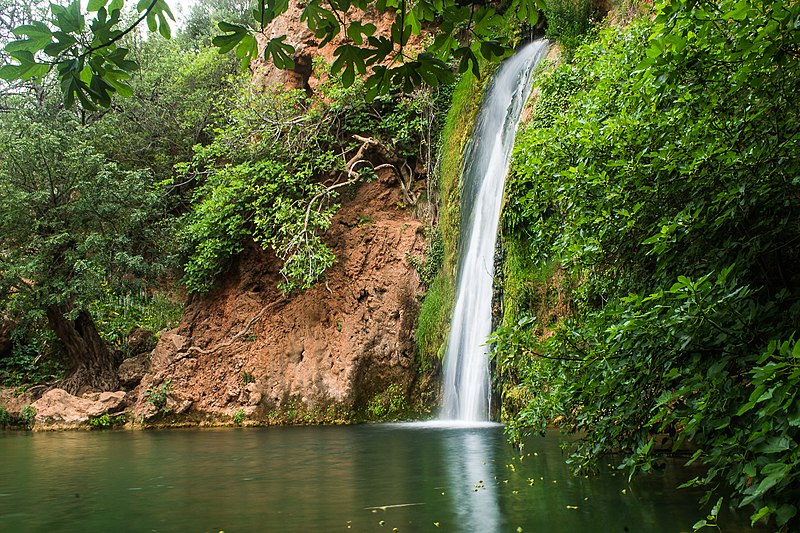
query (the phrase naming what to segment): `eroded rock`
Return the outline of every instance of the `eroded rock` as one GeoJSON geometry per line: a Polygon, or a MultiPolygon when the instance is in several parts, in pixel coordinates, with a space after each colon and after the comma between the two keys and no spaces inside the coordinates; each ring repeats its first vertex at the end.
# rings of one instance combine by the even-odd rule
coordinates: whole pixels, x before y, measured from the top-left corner
{"type": "Polygon", "coordinates": [[[71,428],[87,425],[90,419],[108,413],[116,413],[121,409],[125,401],[126,393],[123,391],[95,393],[87,393],[80,397],[72,395],[62,389],[53,389],[48,391],[38,400],[31,405],[36,411],[34,427],[49,429],[71,428]]]}
{"type": "Polygon", "coordinates": [[[121,386],[129,390],[135,388],[140,382],[149,369],[151,354],[148,352],[132,357],[123,360],[118,369],[118,376],[121,386]]]}
{"type": "Polygon", "coordinates": [[[364,184],[340,207],[324,240],[335,253],[338,262],[327,272],[325,280],[303,292],[284,296],[279,289],[281,262],[272,254],[249,244],[214,291],[193,297],[177,329],[163,334],[154,351],[149,371],[137,389],[136,417],[150,410],[142,396],[147,389],[169,382],[174,397],[192,398],[191,413],[212,417],[228,417],[240,409],[249,416],[266,418],[276,412],[314,414],[333,407],[347,413],[364,406],[392,383],[407,391],[415,380],[413,330],[421,287],[417,273],[408,262],[408,255],[420,256],[424,253],[423,224],[408,210],[398,208],[401,198],[398,188],[379,180],[364,184]],[[368,218],[369,224],[357,223],[368,218]]]}
{"type": "Polygon", "coordinates": [[[151,351],[155,343],[154,340],[154,333],[147,329],[139,327],[134,327],[129,334],[127,339],[128,353],[133,356],[139,355],[151,351]]]}

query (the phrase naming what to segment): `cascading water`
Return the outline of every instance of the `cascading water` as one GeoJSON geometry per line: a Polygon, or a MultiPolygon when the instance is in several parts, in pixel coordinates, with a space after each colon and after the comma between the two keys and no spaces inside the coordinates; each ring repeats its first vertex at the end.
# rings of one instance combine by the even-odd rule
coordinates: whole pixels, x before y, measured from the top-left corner
{"type": "Polygon", "coordinates": [[[466,151],[462,176],[463,189],[461,207],[462,216],[461,239],[456,298],[445,359],[444,397],[442,419],[476,422],[489,420],[490,411],[489,348],[486,344],[492,326],[491,305],[492,301],[495,247],[505,180],[520,116],[529,95],[533,73],[540,60],[546,55],[549,45],[546,40],[539,40],[526,45],[501,64],[486,90],[471,139],[466,151]]]}

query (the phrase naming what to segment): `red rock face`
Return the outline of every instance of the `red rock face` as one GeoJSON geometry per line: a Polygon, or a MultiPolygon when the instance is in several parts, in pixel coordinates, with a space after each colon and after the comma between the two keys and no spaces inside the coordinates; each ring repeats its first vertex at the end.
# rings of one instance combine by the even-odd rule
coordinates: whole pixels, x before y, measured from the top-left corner
{"type": "Polygon", "coordinates": [[[241,410],[249,419],[265,421],[277,413],[295,410],[322,415],[333,407],[350,411],[362,406],[393,383],[408,391],[415,379],[413,330],[418,307],[419,277],[407,260],[408,255],[422,256],[425,247],[421,223],[406,209],[401,209],[398,186],[381,180],[361,185],[341,206],[325,239],[338,258],[323,280],[307,291],[286,296],[278,290],[280,262],[271,254],[251,245],[226,275],[220,287],[208,294],[192,299],[178,328],[164,334],[154,352],[149,372],[138,389],[140,399],[136,411],[146,416],[153,411],[141,394],[148,388],[171,380],[170,405],[173,411],[227,417],[241,410]]]}

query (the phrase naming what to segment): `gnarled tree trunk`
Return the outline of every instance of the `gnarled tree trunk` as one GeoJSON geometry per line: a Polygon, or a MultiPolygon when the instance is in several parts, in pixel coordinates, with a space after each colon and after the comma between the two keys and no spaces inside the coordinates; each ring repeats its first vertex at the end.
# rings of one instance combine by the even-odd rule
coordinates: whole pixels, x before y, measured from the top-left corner
{"type": "Polygon", "coordinates": [[[70,365],[70,373],[59,386],[73,395],[89,390],[100,391],[113,391],[119,388],[117,372],[117,361],[100,336],[89,312],[85,310],[79,311],[74,321],[66,317],[70,308],[51,307],[46,310],[49,325],[64,346],[70,365]]]}

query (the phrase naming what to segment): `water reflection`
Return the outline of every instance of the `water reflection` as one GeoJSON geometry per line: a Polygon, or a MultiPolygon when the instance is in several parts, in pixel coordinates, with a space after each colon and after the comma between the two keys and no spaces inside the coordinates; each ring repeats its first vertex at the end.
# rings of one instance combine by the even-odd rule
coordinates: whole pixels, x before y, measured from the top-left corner
{"type": "Polygon", "coordinates": [[[457,517],[457,523],[473,531],[501,531],[503,522],[497,493],[494,483],[496,476],[493,444],[486,434],[486,429],[449,430],[442,442],[442,457],[447,458],[448,484],[453,492],[453,504],[457,517]]]}
{"type": "MultiPolygon", "coordinates": [[[[0,529],[7,531],[88,531],[177,532],[260,531],[305,532],[310,531],[405,532],[516,531],[574,532],[579,531],[625,531],[672,532],[687,531],[702,514],[695,503],[701,494],[674,490],[689,474],[671,465],[663,474],[646,477],[632,485],[613,472],[587,479],[570,476],[555,435],[527,442],[524,457],[508,445],[499,426],[455,427],[439,424],[345,426],[341,427],[272,428],[249,430],[208,430],[133,432],[29,433],[0,431],[0,529]]],[[[725,532],[746,530],[746,516],[725,526],[725,532]]]]}

